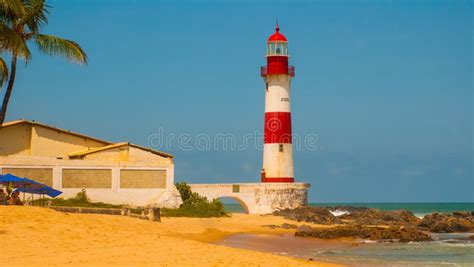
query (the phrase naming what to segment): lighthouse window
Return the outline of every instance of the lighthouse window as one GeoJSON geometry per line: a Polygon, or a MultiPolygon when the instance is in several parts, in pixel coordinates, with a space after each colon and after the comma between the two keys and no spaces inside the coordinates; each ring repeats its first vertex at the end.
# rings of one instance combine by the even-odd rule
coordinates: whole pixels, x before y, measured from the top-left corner
{"type": "Polygon", "coordinates": [[[267,55],[288,55],[287,43],[274,42],[271,43],[269,43],[267,47],[267,55]]]}
{"type": "Polygon", "coordinates": [[[283,144],[279,144],[279,152],[283,152],[283,144]]]}
{"type": "Polygon", "coordinates": [[[270,43],[268,46],[269,52],[268,50],[268,55],[272,55],[275,54],[276,44],[274,43],[270,43]]]}

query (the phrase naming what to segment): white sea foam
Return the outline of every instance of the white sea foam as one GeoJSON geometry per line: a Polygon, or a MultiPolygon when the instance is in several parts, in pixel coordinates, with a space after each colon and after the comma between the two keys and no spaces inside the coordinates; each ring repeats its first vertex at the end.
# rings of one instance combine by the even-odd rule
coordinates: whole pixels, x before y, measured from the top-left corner
{"type": "Polygon", "coordinates": [[[414,213],[414,216],[418,217],[419,219],[423,219],[425,215],[426,217],[427,213],[414,213]]]}
{"type": "Polygon", "coordinates": [[[349,214],[349,212],[344,210],[333,210],[335,211],[330,211],[332,215],[338,217],[336,216],[341,216],[345,214],[349,214]]]}

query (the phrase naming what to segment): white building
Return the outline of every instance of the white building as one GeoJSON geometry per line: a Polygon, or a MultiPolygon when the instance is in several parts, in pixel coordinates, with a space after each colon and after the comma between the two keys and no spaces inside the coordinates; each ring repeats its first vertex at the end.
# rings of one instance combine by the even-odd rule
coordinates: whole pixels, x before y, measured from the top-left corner
{"type": "Polygon", "coordinates": [[[21,120],[4,123],[0,128],[0,173],[4,174],[9,173],[22,177],[26,177],[53,187],[63,192],[62,197],[72,197],[85,188],[91,200],[117,204],[124,204],[142,206],[149,205],[174,208],[181,204],[181,198],[174,185],[174,164],[172,155],[159,151],[125,142],[113,143],[66,130],[32,121],[21,120]]]}

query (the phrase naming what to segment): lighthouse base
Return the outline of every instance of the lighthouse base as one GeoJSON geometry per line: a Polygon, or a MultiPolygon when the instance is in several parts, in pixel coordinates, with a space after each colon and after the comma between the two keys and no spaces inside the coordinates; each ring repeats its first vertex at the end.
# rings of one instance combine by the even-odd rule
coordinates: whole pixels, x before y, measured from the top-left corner
{"type": "Polygon", "coordinates": [[[191,184],[191,190],[211,200],[225,197],[229,197],[234,199],[241,203],[247,213],[252,214],[268,214],[280,209],[293,209],[307,204],[308,189],[311,184],[303,183],[235,183],[233,184],[191,184]]]}

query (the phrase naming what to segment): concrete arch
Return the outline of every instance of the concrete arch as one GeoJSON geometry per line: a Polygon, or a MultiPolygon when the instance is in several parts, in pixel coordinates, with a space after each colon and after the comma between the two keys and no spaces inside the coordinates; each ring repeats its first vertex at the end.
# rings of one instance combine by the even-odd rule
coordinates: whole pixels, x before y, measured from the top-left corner
{"type": "Polygon", "coordinates": [[[242,207],[244,209],[244,213],[248,214],[250,213],[249,210],[248,204],[244,201],[238,197],[234,196],[230,196],[224,195],[223,196],[217,197],[217,199],[226,198],[230,198],[237,201],[242,207]]]}
{"type": "Polygon", "coordinates": [[[309,188],[309,184],[299,183],[237,183],[235,184],[190,184],[191,190],[210,200],[226,197],[232,198],[238,201],[243,206],[247,213],[252,214],[269,214],[276,210],[288,208],[294,208],[307,204],[307,188],[309,188]]]}

